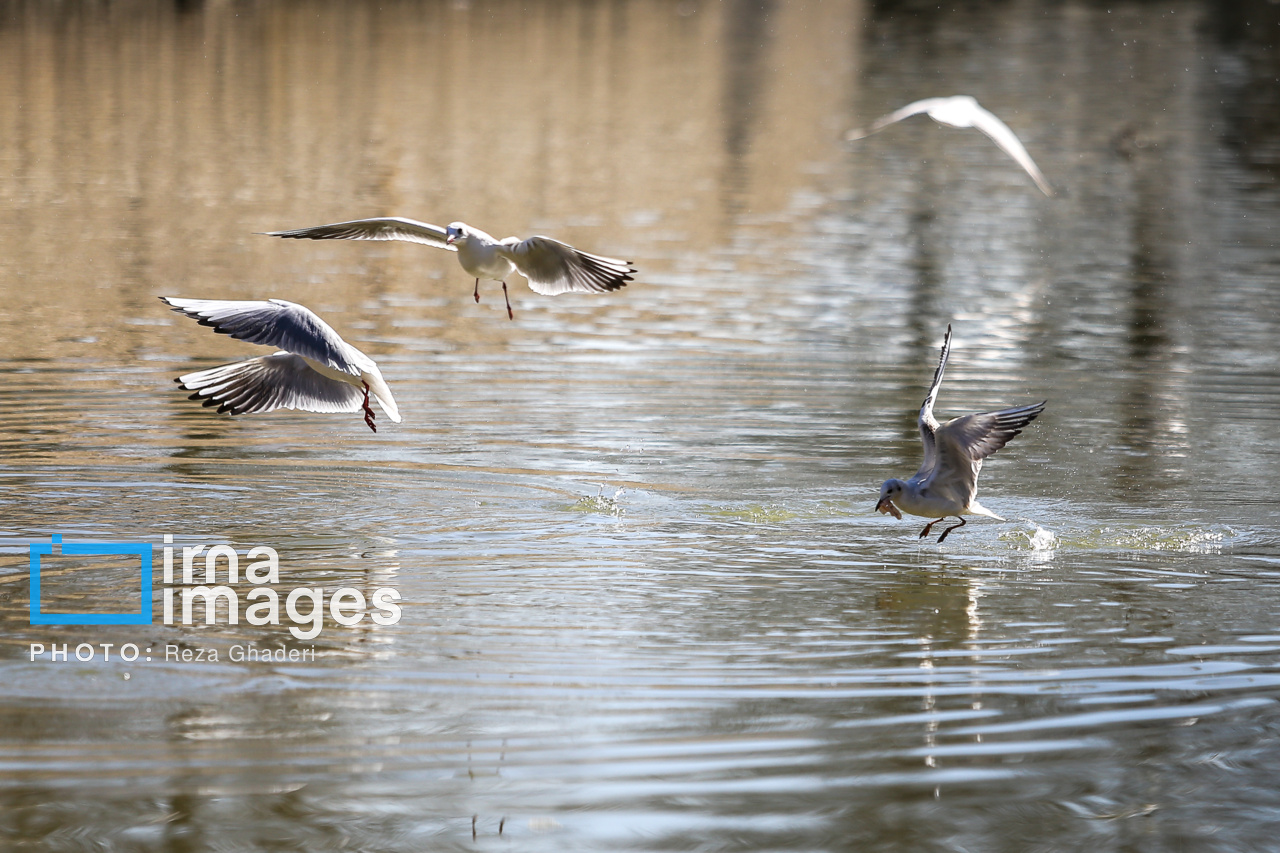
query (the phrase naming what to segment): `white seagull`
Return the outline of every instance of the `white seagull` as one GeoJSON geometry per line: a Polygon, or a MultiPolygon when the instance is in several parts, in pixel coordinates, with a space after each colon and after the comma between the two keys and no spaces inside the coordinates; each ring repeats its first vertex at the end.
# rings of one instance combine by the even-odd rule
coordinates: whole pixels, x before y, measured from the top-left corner
{"type": "Polygon", "coordinates": [[[1007,154],[1023,167],[1045,195],[1050,196],[1054,194],[1052,189],[1014,132],[995,115],[981,106],[972,96],[962,96],[928,98],[916,101],[877,119],[866,130],[854,129],[846,133],[846,139],[851,141],[866,137],[891,124],[923,112],[939,123],[957,128],[976,128],[988,136],[1007,154]]]}
{"type": "Polygon", "coordinates": [[[233,415],[263,412],[284,408],[326,413],[363,411],[366,424],[376,433],[374,414],[368,399],[371,392],[394,423],[402,420],[391,392],[374,360],[344,340],[317,315],[302,305],[282,300],[252,301],[218,300],[159,297],[174,310],[235,339],[280,348],[273,354],[187,374],[175,379],[183,389],[195,392],[189,398],[233,415]]]}
{"type": "Polygon", "coordinates": [[[446,228],[401,217],[387,217],[351,221],[286,231],[266,232],[270,236],[300,239],[394,240],[421,243],[456,252],[462,268],[475,279],[474,299],[479,302],[479,284],[481,279],[501,282],[509,318],[514,319],[505,279],[515,271],[525,276],[531,289],[542,295],[556,295],[567,292],[607,292],[623,288],[636,271],[627,261],[585,253],[549,237],[535,236],[522,241],[512,236],[500,241],[485,232],[461,222],[453,222],[446,228]]]}
{"type": "Polygon", "coordinates": [[[900,509],[911,514],[934,519],[919,534],[920,539],[928,536],[934,524],[949,516],[958,517],[959,523],[945,529],[937,540],[940,544],[951,531],[966,525],[963,514],[974,514],[1005,520],[978,503],[976,499],[976,484],[984,459],[1004,446],[1043,411],[1046,402],[994,412],[967,414],[940,424],[933,415],[933,408],[942,380],[950,349],[951,328],[948,324],[939,363],[932,384],[920,410],[918,421],[924,448],[924,460],[918,471],[908,480],[890,479],[883,483],[876,509],[902,519],[900,509]]]}

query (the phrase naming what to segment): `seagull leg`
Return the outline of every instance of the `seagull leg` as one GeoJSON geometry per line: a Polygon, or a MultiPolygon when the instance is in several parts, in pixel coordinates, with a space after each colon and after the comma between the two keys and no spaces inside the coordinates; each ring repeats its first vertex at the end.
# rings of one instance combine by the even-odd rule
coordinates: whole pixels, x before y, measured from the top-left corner
{"type": "Polygon", "coordinates": [[[476,303],[480,303],[480,295],[478,291],[479,283],[480,279],[476,277],[475,282],[475,287],[473,295],[476,303]]]}
{"type": "Polygon", "coordinates": [[[924,538],[930,534],[931,529],[940,519],[936,519],[928,523],[925,527],[920,533],[918,538],[924,538]]]}
{"type": "Polygon", "coordinates": [[[956,516],[959,520],[959,524],[954,525],[945,529],[938,539],[939,545],[945,539],[950,532],[966,525],[966,521],[963,516],[956,516]]]}
{"type": "Polygon", "coordinates": [[[364,397],[362,405],[364,413],[364,418],[366,423],[373,432],[377,432],[374,413],[370,406],[369,399],[369,387],[367,382],[363,382],[364,392],[364,397]]]}
{"type": "Polygon", "coordinates": [[[509,317],[509,320],[513,320],[514,316],[509,299],[507,286],[504,280],[502,286],[507,309],[509,317]]]}

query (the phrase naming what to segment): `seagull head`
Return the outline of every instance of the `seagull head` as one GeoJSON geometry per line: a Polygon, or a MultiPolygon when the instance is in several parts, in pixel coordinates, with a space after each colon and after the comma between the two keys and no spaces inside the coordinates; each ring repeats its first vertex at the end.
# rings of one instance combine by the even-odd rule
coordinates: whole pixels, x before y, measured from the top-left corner
{"type": "Polygon", "coordinates": [[[468,227],[465,223],[459,222],[453,222],[446,228],[446,243],[452,245],[460,241],[465,241],[468,235],[468,227]]]}
{"type": "Polygon", "coordinates": [[[892,501],[904,492],[904,483],[898,479],[889,479],[882,484],[879,500],[875,508],[878,512],[890,514],[897,519],[902,519],[902,514],[892,501]]]}

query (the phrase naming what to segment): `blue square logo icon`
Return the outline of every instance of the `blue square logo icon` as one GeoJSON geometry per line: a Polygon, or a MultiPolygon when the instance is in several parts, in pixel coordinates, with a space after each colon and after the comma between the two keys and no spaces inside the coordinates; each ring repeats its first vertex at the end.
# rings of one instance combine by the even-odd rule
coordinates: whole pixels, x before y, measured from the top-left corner
{"type": "Polygon", "coordinates": [[[31,543],[30,548],[30,625],[152,625],[152,546],[147,543],[62,543],[62,536],[54,533],[49,544],[31,543]],[[141,607],[138,613],[43,613],[41,609],[41,555],[53,555],[55,546],[60,546],[62,555],[96,556],[135,555],[140,558],[140,579],[141,607]]]}

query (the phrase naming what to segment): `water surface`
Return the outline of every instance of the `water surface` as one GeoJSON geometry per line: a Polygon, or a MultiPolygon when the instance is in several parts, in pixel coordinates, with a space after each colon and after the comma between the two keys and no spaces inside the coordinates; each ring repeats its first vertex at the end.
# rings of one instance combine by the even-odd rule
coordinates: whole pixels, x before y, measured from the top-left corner
{"type": "MultiPolygon", "coordinates": [[[[11,4],[0,11],[0,373],[0,846],[34,850],[806,850],[1265,849],[1274,837],[1280,646],[1275,436],[1280,428],[1277,143],[1273,97],[1275,8],[1267,4],[987,2],[944,13],[929,4],[837,2],[11,4]],[[75,540],[273,547],[280,554],[281,588],[398,589],[404,616],[394,625],[327,623],[312,641],[272,625],[30,626],[27,547],[56,534],[75,540]],[[358,416],[284,412],[232,420],[185,400],[173,376],[257,353],[165,310],[157,295],[290,299],[308,304],[382,366],[406,420],[369,433],[358,416]],[[419,245],[274,241],[256,232],[383,214],[472,223],[499,235],[545,233],[637,264],[637,282],[617,294],[538,297],[513,279],[514,323],[491,283],[478,306],[454,257],[419,245]],[[1049,399],[1047,413],[985,467],[982,501],[1009,521],[975,520],[940,546],[916,539],[921,523],[873,513],[880,481],[913,472],[920,454],[914,419],[948,322],[956,329],[940,416],[1049,399]],[[855,144],[843,131],[920,96],[972,93],[1017,131],[1059,194],[1048,199],[984,137],[916,118],[855,144]],[[30,659],[30,643],[151,647],[152,661],[30,659]],[[315,661],[259,664],[230,658],[246,647],[315,650],[315,661]],[[206,659],[165,660],[169,645],[206,659]]],[[[117,567],[67,561],[44,581],[51,605],[103,613],[131,594],[117,567]]]]}

